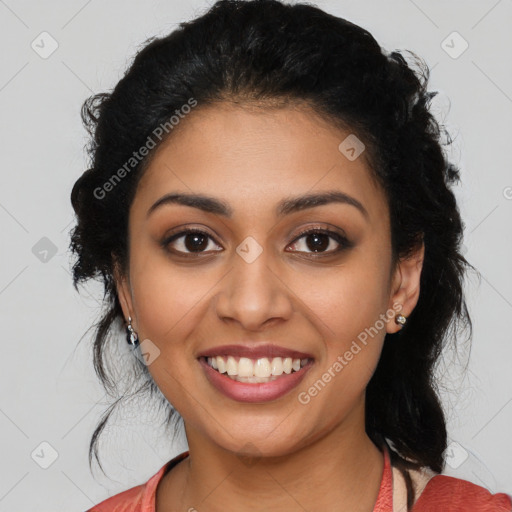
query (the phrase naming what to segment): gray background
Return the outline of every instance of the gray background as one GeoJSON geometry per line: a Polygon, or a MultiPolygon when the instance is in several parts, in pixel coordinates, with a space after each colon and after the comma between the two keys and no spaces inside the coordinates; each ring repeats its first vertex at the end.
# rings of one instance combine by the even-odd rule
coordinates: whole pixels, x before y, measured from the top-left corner
{"type": "MultiPolygon", "coordinates": [[[[0,381],[2,391],[0,407],[1,448],[0,511],[82,511],[110,495],[145,481],[173,456],[186,448],[184,439],[174,445],[161,435],[154,416],[137,407],[114,420],[101,446],[108,478],[98,471],[91,475],[87,462],[88,440],[107,402],[92,369],[89,332],[78,342],[100,313],[100,287],[94,283],[77,295],[71,284],[68,244],[73,215],[69,198],[72,185],[85,168],[85,133],[79,118],[81,103],[92,93],[109,90],[119,80],[138,47],[148,37],[168,33],[176,24],[200,14],[211,2],[145,1],[52,0],[48,2],[0,0],[0,36],[3,50],[0,73],[1,145],[0,227],[3,239],[0,254],[0,303],[2,351],[0,381]],[[51,44],[59,46],[50,56],[51,44]]],[[[430,88],[440,92],[434,103],[436,116],[446,124],[455,140],[450,156],[462,169],[463,185],[455,189],[466,226],[465,240],[466,257],[481,271],[482,279],[471,278],[466,288],[474,326],[474,338],[470,358],[466,347],[459,356],[447,352],[438,371],[449,424],[450,448],[446,473],[475,482],[491,490],[512,493],[511,455],[512,393],[511,376],[512,342],[508,320],[512,317],[512,234],[512,175],[510,171],[510,119],[512,111],[512,72],[510,64],[512,7],[511,0],[459,1],[451,0],[323,1],[316,5],[367,28],[385,49],[411,49],[424,58],[432,69],[430,88]]]]}

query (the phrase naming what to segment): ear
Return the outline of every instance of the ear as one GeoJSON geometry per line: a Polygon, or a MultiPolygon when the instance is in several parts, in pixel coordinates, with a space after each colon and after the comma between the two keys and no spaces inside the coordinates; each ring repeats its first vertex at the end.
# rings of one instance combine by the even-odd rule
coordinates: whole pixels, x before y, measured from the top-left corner
{"type": "Polygon", "coordinates": [[[126,323],[128,323],[128,318],[132,317],[132,322],[135,317],[134,313],[130,281],[128,276],[122,271],[118,262],[114,257],[113,272],[116,289],[126,323]]]}
{"type": "Polygon", "coordinates": [[[390,301],[387,307],[396,313],[389,320],[388,318],[386,331],[389,333],[395,333],[401,329],[401,325],[396,323],[395,319],[398,314],[408,317],[414,309],[418,301],[420,293],[420,279],[423,266],[424,256],[424,243],[422,239],[420,243],[417,247],[411,254],[397,263],[392,280],[390,301]]]}

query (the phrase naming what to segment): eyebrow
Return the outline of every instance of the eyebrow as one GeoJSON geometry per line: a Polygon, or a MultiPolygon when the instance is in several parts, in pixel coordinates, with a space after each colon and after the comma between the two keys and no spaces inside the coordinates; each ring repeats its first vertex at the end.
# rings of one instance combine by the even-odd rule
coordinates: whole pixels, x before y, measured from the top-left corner
{"type": "MultiPolygon", "coordinates": [[[[336,203],[347,204],[353,206],[360,211],[366,219],[369,219],[369,215],[362,203],[353,197],[343,192],[335,190],[318,193],[312,193],[285,199],[278,203],[275,210],[276,216],[281,217],[289,214],[307,209],[332,203],[336,203]]],[[[206,195],[185,193],[169,193],[157,200],[149,209],[147,213],[147,218],[157,209],[162,206],[168,204],[178,204],[199,209],[206,212],[231,218],[233,214],[232,208],[226,203],[220,200],[206,195]]]]}

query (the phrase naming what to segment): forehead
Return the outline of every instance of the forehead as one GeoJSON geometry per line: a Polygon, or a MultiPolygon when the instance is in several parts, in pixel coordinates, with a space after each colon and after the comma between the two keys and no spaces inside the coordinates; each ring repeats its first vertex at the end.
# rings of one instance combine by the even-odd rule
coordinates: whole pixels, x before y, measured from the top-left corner
{"type": "Polygon", "coordinates": [[[156,151],[140,182],[136,197],[137,208],[148,208],[164,194],[177,191],[215,196],[232,206],[234,213],[252,210],[255,215],[260,207],[269,208],[283,199],[317,191],[338,190],[355,198],[362,203],[371,215],[381,216],[386,204],[383,192],[372,177],[365,150],[356,158],[345,150],[353,144],[354,135],[348,130],[341,130],[305,107],[258,108],[221,103],[197,108],[193,112],[183,118],[178,126],[156,151]]]}

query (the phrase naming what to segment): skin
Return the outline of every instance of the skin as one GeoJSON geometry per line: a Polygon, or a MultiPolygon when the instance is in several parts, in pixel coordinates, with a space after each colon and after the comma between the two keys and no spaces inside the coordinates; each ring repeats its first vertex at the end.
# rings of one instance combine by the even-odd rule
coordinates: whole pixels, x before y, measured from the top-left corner
{"type": "Polygon", "coordinates": [[[383,468],[383,455],[365,433],[365,389],[378,363],[385,335],[400,330],[393,317],[397,309],[407,317],[417,304],[424,246],[396,266],[392,265],[389,211],[385,195],[371,178],[365,152],[352,162],[337,148],[350,132],[337,129],[307,108],[251,109],[224,103],[198,108],[188,115],[155,154],[137,189],[129,216],[130,262],[127,272],[116,271],[116,284],[125,317],[130,316],[140,341],[148,339],[161,351],[148,368],[158,387],[183,418],[191,455],[167,474],[157,487],[156,512],[175,510],[220,511],[372,511],[378,494],[383,468]],[[218,345],[251,341],[273,343],[312,354],[316,362],[300,385],[285,396],[266,403],[241,403],[226,397],[210,384],[196,358],[199,352],[218,345]],[[355,357],[307,404],[298,402],[298,393],[309,389],[349,348],[360,333],[373,325],[386,310],[394,313],[355,357]],[[274,207],[284,198],[328,190],[340,190],[363,203],[367,217],[351,204],[331,203],[276,217],[274,207]],[[165,204],[147,216],[150,206],[169,192],[202,193],[226,202],[234,211],[230,218],[179,204],[165,204]],[[190,259],[171,250],[188,252],[184,236],[163,248],[161,242],[170,234],[197,227],[209,235],[199,256],[190,259]],[[314,227],[344,233],[353,246],[334,254],[340,243],[323,235],[323,258],[316,259],[310,235],[297,239],[301,229],[314,227]],[[264,250],[256,260],[248,264],[235,250],[247,236],[253,237],[264,250]]]}

